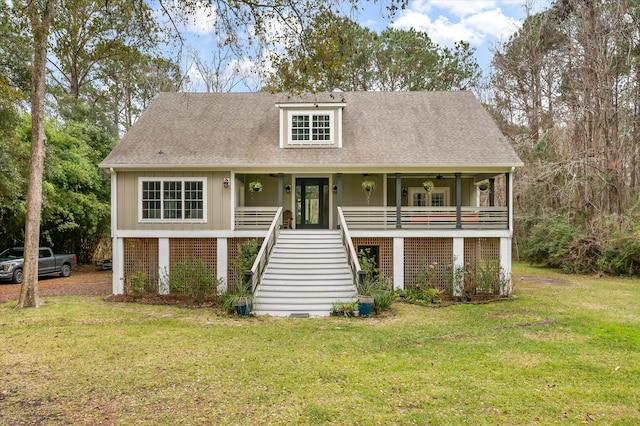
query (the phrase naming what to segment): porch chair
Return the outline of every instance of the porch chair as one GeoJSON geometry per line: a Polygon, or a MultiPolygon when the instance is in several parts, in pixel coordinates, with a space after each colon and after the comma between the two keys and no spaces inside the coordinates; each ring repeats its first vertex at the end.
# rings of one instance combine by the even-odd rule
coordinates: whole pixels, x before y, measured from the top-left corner
{"type": "Polygon", "coordinates": [[[292,229],[292,212],[289,210],[285,210],[283,213],[283,229],[292,229]]]}

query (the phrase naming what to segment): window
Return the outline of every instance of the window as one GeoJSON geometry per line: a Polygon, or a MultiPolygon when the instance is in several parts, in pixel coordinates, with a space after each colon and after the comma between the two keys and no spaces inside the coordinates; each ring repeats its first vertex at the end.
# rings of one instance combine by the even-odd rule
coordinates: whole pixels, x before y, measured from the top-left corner
{"type": "Polygon", "coordinates": [[[333,144],[333,131],[332,126],[333,112],[320,113],[292,112],[290,115],[290,144],[333,144]]]}
{"type": "Polygon", "coordinates": [[[194,179],[144,179],[140,178],[140,197],[141,203],[139,217],[141,221],[154,221],[158,220],[175,221],[205,221],[205,180],[200,178],[194,179]]]}
{"type": "Polygon", "coordinates": [[[430,192],[426,192],[422,187],[411,187],[409,190],[409,202],[411,206],[422,207],[430,206],[431,207],[444,207],[449,206],[449,187],[434,187],[430,192]]]}

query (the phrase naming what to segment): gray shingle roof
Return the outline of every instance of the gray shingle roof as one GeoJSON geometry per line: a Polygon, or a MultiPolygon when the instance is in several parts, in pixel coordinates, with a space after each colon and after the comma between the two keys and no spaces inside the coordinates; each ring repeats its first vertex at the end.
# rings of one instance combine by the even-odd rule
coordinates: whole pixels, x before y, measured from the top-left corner
{"type": "Polygon", "coordinates": [[[160,94],[102,163],[101,167],[165,167],[258,168],[285,171],[289,168],[313,167],[340,168],[374,167],[394,169],[444,167],[485,168],[521,166],[521,161],[480,102],[469,92],[340,92],[313,94],[303,99],[284,94],[258,93],[226,93],[222,94],[168,93],[160,94]],[[343,119],[343,148],[283,149],[279,147],[279,109],[275,103],[302,102],[344,102],[343,119]]]}

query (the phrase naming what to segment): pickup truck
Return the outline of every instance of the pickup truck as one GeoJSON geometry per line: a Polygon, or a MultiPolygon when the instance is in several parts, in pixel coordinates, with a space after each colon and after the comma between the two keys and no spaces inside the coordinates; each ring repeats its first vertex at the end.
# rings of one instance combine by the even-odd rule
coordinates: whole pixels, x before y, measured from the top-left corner
{"type": "MultiPolygon", "coordinates": [[[[67,277],[71,274],[71,270],[77,266],[77,258],[75,254],[63,255],[55,255],[49,247],[40,247],[39,249],[38,276],[53,275],[58,274],[62,277],[67,277]]],[[[23,282],[24,247],[15,247],[7,249],[0,253],[0,280],[8,280],[19,284],[23,282]]]]}

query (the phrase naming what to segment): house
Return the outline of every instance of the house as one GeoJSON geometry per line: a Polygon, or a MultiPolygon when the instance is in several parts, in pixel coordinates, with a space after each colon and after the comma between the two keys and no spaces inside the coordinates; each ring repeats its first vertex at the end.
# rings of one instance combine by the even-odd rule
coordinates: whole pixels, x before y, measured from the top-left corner
{"type": "Polygon", "coordinates": [[[240,242],[257,237],[264,246],[251,279],[256,291],[256,312],[283,315],[310,312],[320,316],[336,301],[353,298],[357,273],[356,252],[366,248],[396,289],[426,285],[450,289],[456,296],[466,291],[510,293],[512,214],[512,171],[523,164],[480,102],[469,92],[335,92],[304,95],[255,93],[196,94],[190,93],[161,93],[100,165],[111,173],[112,198],[113,294],[123,294],[125,281],[142,270],[154,291],[169,292],[162,275],[183,258],[201,258],[216,276],[230,282],[239,277],[233,267],[240,242]],[[501,277],[500,289],[487,289],[467,278],[488,265],[501,277]]]}

